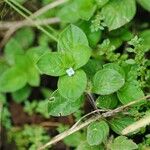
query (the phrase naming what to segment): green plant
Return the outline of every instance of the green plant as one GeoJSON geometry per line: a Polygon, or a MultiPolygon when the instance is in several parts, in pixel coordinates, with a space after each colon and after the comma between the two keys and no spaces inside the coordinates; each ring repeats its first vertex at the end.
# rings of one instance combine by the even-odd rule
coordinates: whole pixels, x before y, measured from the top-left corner
{"type": "MultiPolygon", "coordinates": [[[[10,93],[13,100],[23,106],[24,111],[31,116],[36,113],[40,114],[47,119],[51,116],[58,117],[71,115],[76,123],[70,128],[61,125],[58,130],[60,132],[65,131],[45,146],[44,148],[63,139],[66,145],[78,150],[101,150],[105,149],[112,150],[123,149],[128,150],[141,149],[149,146],[149,137],[145,126],[147,122],[142,127],[137,123],[147,114],[150,107],[150,103],[145,99],[149,99],[150,89],[150,62],[149,57],[150,43],[150,30],[148,21],[143,21],[139,15],[138,9],[145,13],[150,11],[150,0],[71,0],[57,1],[53,3],[51,0],[47,0],[36,2],[38,6],[43,6],[43,9],[34,14],[24,7],[23,3],[29,3],[25,1],[4,0],[10,6],[28,21],[29,25],[37,27],[40,31],[39,33],[29,27],[24,27],[16,32],[5,45],[3,54],[0,58],[0,94],[10,93]],[[54,77],[58,79],[57,86],[50,89],[43,86],[43,78],[54,77]],[[50,26],[43,24],[41,20],[47,19],[55,16],[60,25],[50,26]],[[88,99],[95,110],[86,114],[84,107],[88,99]],[[141,133],[145,135],[142,143],[134,143],[134,136],[141,133]],[[36,99],[32,98],[32,94],[34,87],[39,89],[41,95],[36,99]],[[136,125],[136,130],[128,133],[122,136],[124,129],[136,125]],[[47,7],[52,6],[48,9],[57,6],[59,7],[47,12],[47,7]],[[87,132],[83,127],[87,126],[87,132]],[[82,132],[78,131],[82,128],[82,132]],[[52,5],[47,4],[52,3],[52,5]]],[[[40,137],[38,142],[34,145],[34,138],[20,145],[24,148],[30,148],[30,142],[33,143],[33,149],[43,145],[37,143],[47,142],[47,136],[43,137],[43,128],[40,128],[38,136],[40,137]]],[[[30,131],[32,136],[34,131],[28,125],[23,133],[11,134],[12,139],[15,140],[18,146],[23,142],[18,139],[30,131]]],[[[8,111],[4,111],[4,120],[10,117],[8,111]]],[[[5,110],[8,110],[9,102],[2,103],[5,110]]],[[[45,79],[51,82],[54,81],[50,79],[45,79]]]]}

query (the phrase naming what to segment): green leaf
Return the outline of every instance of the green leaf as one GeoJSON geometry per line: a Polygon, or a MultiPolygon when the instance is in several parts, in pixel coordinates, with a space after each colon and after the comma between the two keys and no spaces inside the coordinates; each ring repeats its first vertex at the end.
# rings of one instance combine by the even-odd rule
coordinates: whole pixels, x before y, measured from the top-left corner
{"type": "Polygon", "coordinates": [[[120,116],[122,117],[114,118],[111,120],[109,122],[111,126],[111,129],[118,134],[121,134],[122,130],[131,124],[135,122],[133,118],[131,117],[130,117],[120,116]]]}
{"type": "Polygon", "coordinates": [[[77,45],[79,46],[75,46],[72,50],[71,54],[72,54],[75,61],[75,69],[77,69],[85,65],[88,61],[91,55],[91,49],[87,46],[81,45],[77,45]]]}
{"type": "Polygon", "coordinates": [[[92,32],[91,29],[91,25],[90,27],[91,22],[90,21],[86,22],[88,21],[85,21],[81,23],[80,22],[79,26],[84,32],[86,35],[88,39],[90,47],[91,46],[92,47],[96,47],[97,44],[100,40],[102,36],[102,34],[101,30],[96,31],[92,32]]]}
{"type": "Polygon", "coordinates": [[[33,42],[35,37],[33,30],[31,28],[25,27],[27,28],[23,28],[18,31],[17,32],[14,37],[17,42],[18,40],[23,49],[25,49],[29,47],[33,42]]]}
{"type": "Polygon", "coordinates": [[[72,1],[66,5],[61,9],[58,11],[58,15],[60,19],[64,22],[72,23],[78,21],[80,18],[85,20],[89,20],[92,16],[94,13],[96,9],[95,1],[93,0],[76,0],[72,1]]]}
{"type": "Polygon", "coordinates": [[[97,100],[96,101],[96,106],[103,109],[113,109],[117,106],[118,102],[118,98],[117,98],[116,94],[112,94],[110,95],[103,95],[99,96],[97,100]]]}
{"type": "Polygon", "coordinates": [[[73,23],[79,20],[80,16],[79,18],[79,13],[76,13],[78,8],[78,3],[77,5],[76,1],[71,1],[70,3],[66,5],[58,11],[58,14],[57,14],[59,18],[60,18],[62,22],[73,23]]]}
{"type": "Polygon", "coordinates": [[[38,86],[40,82],[40,78],[38,69],[37,69],[35,64],[34,61],[35,60],[33,60],[27,55],[19,55],[21,56],[17,56],[16,59],[16,66],[22,70],[22,72],[25,72],[27,77],[27,82],[32,86],[38,86]]]}
{"type": "Polygon", "coordinates": [[[78,146],[76,150],[104,150],[104,147],[102,145],[96,146],[91,146],[86,142],[88,141],[82,141],[78,146]]]}
{"type": "Polygon", "coordinates": [[[76,147],[80,144],[83,139],[85,140],[84,134],[83,134],[80,132],[75,132],[75,133],[68,136],[69,137],[64,138],[63,142],[67,145],[72,147],[76,147]]]}
{"type": "Polygon", "coordinates": [[[135,0],[112,0],[110,1],[103,7],[101,12],[104,17],[104,21],[108,27],[110,29],[108,30],[113,30],[118,28],[124,25],[132,20],[136,12],[136,7],[135,0]]]}
{"type": "Polygon", "coordinates": [[[109,133],[109,128],[108,124],[104,121],[99,121],[101,122],[95,122],[90,124],[87,129],[87,141],[89,145],[94,146],[92,145],[97,145],[101,144],[104,140],[106,140],[107,137],[109,133]]]}
{"type": "Polygon", "coordinates": [[[72,53],[73,49],[74,48],[76,47],[74,46],[80,45],[89,46],[87,37],[86,36],[84,32],[78,27],[74,25],[70,25],[65,29],[64,30],[61,34],[60,34],[58,42],[58,50],[61,51],[71,51],[72,53]]]}
{"type": "Polygon", "coordinates": [[[108,64],[103,65],[103,67],[109,69],[113,69],[120,73],[125,79],[125,73],[122,67],[118,66],[120,65],[116,63],[106,63],[108,64]]]}
{"type": "Polygon", "coordinates": [[[26,54],[36,63],[37,63],[41,56],[51,51],[50,50],[48,47],[43,46],[39,46],[37,47],[33,47],[29,49],[28,50],[26,54]]]}
{"type": "Polygon", "coordinates": [[[87,78],[85,72],[82,70],[77,70],[73,76],[70,76],[66,75],[59,78],[58,83],[58,89],[60,94],[64,97],[70,100],[70,101],[74,100],[78,98],[82,95],[86,88],[87,82],[87,78]]]}
{"type": "Polygon", "coordinates": [[[126,83],[117,93],[119,99],[122,104],[126,104],[132,101],[137,100],[140,98],[144,97],[144,93],[143,92],[139,86],[138,82],[137,81],[133,82],[133,81],[131,82],[126,82],[126,83]]]}
{"type": "Polygon", "coordinates": [[[38,86],[40,83],[40,76],[39,72],[34,64],[31,64],[29,68],[29,65],[27,71],[28,83],[32,86],[38,86]]]}
{"type": "Polygon", "coordinates": [[[13,67],[11,68],[6,70],[0,77],[0,91],[3,92],[13,92],[18,90],[22,88],[26,85],[27,79],[26,73],[19,69],[20,68],[13,67]]]}
{"type": "MultiPolygon", "coordinates": [[[[142,44],[142,46],[145,51],[146,52],[150,50],[150,43],[149,45],[150,41],[150,28],[149,30],[145,30],[141,32],[139,36],[143,39],[142,44]]],[[[149,2],[149,4],[150,4],[150,3],[149,2]]]]}
{"type": "Polygon", "coordinates": [[[96,9],[95,1],[93,0],[76,0],[76,1],[78,8],[78,13],[81,19],[88,20],[91,18],[94,13],[96,9]]]}
{"type": "Polygon", "coordinates": [[[4,50],[4,54],[7,61],[10,65],[13,65],[15,62],[16,56],[24,53],[22,48],[19,42],[13,38],[11,38],[6,45],[4,50]]]}
{"type": "Polygon", "coordinates": [[[131,139],[130,141],[127,137],[123,136],[118,136],[120,137],[115,138],[114,142],[111,144],[111,150],[131,150],[138,149],[138,145],[137,147],[136,143],[134,143],[131,139]]]}
{"type": "Polygon", "coordinates": [[[70,99],[67,99],[61,96],[58,92],[59,91],[55,91],[52,95],[48,104],[48,111],[50,115],[55,116],[65,116],[70,114],[78,110],[82,104],[84,99],[83,96],[79,98],[74,101],[70,101],[70,99]]]}
{"type": "Polygon", "coordinates": [[[23,87],[22,89],[18,90],[17,91],[12,93],[13,100],[18,103],[22,102],[28,98],[31,92],[31,88],[28,86],[23,87]]]}
{"type": "Polygon", "coordinates": [[[149,11],[150,11],[150,0],[137,0],[140,5],[145,9],[149,11]]]}
{"type": "Polygon", "coordinates": [[[107,95],[111,94],[117,91],[123,86],[125,81],[124,80],[124,79],[120,73],[113,69],[108,69],[106,68],[105,70],[105,68],[97,72],[94,76],[93,83],[94,85],[93,90],[96,94],[107,95]]]}
{"type": "Polygon", "coordinates": [[[42,73],[53,76],[60,76],[66,74],[66,71],[67,69],[72,67],[73,69],[74,61],[73,57],[70,54],[66,53],[62,53],[54,52],[52,53],[47,53],[41,57],[37,64],[38,67],[42,73]]]}

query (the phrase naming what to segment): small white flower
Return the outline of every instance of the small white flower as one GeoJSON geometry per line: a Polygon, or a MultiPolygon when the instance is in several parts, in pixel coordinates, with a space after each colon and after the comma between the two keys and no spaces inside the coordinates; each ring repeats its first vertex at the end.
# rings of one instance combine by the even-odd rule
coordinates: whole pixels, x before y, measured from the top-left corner
{"type": "Polygon", "coordinates": [[[70,68],[66,70],[66,72],[68,75],[69,76],[73,76],[75,73],[76,72],[72,69],[74,68],[70,68]]]}

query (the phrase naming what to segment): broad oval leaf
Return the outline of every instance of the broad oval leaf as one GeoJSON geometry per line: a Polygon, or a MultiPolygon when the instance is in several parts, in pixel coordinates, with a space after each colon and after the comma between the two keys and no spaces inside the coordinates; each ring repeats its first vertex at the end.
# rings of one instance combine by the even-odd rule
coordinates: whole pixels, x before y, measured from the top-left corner
{"type": "Polygon", "coordinates": [[[27,76],[25,71],[24,73],[21,69],[20,71],[20,68],[14,67],[11,68],[6,70],[0,77],[0,91],[3,92],[14,92],[22,88],[26,85],[27,81],[27,76]]]}
{"type": "Polygon", "coordinates": [[[120,136],[116,138],[115,138],[114,142],[110,145],[110,149],[113,150],[133,150],[138,149],[138,145],[131,140],[124,136],[120,136]]]}
{"type": "Polygon", "coordinates": [[[60,76],[66,74],[66,70],[69,68],[73,67],[74,63],[74,59],[73,58],[70,54],[64,53],[53,52],[51,53],[47,53],[41,57],[37,63],[37,65],[40,71],[44,74],[50,75],[53,76],[60,76]]]}
{"type": "Polygon", "coordinates": [[[29,49],[28,50],[26,54],[36,63],[37,63],[40,58],[41,57],[46,53],[50,52],[50,49],[48,47],[44,46],[40,46],[36,47],[33,47],[29,49]]]}
{"type": "Polygon", "coordinates": [[[94,75],[94,79],[93,81],[94,85],[93,90],[96,94],[107,95],[111,94],[117,91],[124,85],[125,81],[122,75],[118,72],[116,70],[104,68],[105,69],[103,69],[99,71],[94,75]]]}
{"type": "Polygon", "coordinates": [[[61,51],[70,51],[72,52],[74,47],[78,45],[82,45],[89,46],[88,41],[88,40],[85,34],[80,28],[76,26],[71,24],[72,25],[70,25],[60,34],[58,42],[58,50],[61,51]]]}
{"type": "Polygon", "coordinates": [[[73,76],[70,76],[66,75],[59,78],[58,83],[58,89],[60,94],[64,97],[70,100],[70,101],[75,100],[81,96],[85,90],[86,88],[87,82],[87,78],[85,72],[82,70],[77,70],[73,76]]]}
{"type": "Polygon", "coordinates": [[[117,106],[118,102],[118,98],[117,98],[116,94],[113,94],[109,95],[103,95],[99,96],[97,100],[96,101],[96,106],[100,108],[107,109],[113,109],[117,106]]]}
{"type": "Polygon", "coordinates": [[[75,46],[72,50],[74,50],[70,53],[72,54],[75,61],[75,69],[77,69],[85,65],[88,61],[91,55],[91,49],[87,46],[81,45],[77,45],[79,46],[75,46]]]}
{"type": "Polygon", "coordinates": [[[133,82],[126,82],[126,84],[118,91],[117,92],[118,97],[119,99],[122,104],[126,104],[132,101],[137,100],[140,98],[144,97],[144,93],[143,92],[139,86],[139,85],[136,80],[136,82],[131,81],[133,82]]]}
{"type": "Polygon", "coordinates": [[[82,104],[84,99],[84,97],[82,96],[74,101],[70,101],[70,100],[65,98],[60,95],[58,91],[55,91],[51,96],[51,97],[48,104],[48,111],[50,115],[55,116],[65,116],[70,114],[78,110],[82,104]]]}
{"type": "Polygon", "coordinates": [[[136,12],[136,7],[135,0],[111,0],[103,7],[101,12],[104,18],[104,22],[105,22],[109,29],[109,30],[113,30],[118,28],[124,25],[133,19],[134,16],[136,12]]]}
{"type": "Polygon", "coordinates": [[[106,140],[107,137],[109,133],[109,128],[108,124],[104,121],[99,121],[101,122],[95,122],[90,124],[87,129],[87,141],[89,145],[97,145],[101,144],[104,140],[106,140]]]}
{"type": "Polygon", "coordinates": [[[94,13],[96,9],[96,5],[95,0],[76,0],[77,6],[78,6],[78,10],[77,10],[79,15],[81,19],[88,20],[91,18],[94,13]]]}
{"type": "Polygon", "coordinates": [[[105,68],[107,68],[115,70],[118,72],[125,78],[125,73],[122,67],[120,66],[118,65],[120,64],[114,63],[108,63],[102,66],[105,68]]]}

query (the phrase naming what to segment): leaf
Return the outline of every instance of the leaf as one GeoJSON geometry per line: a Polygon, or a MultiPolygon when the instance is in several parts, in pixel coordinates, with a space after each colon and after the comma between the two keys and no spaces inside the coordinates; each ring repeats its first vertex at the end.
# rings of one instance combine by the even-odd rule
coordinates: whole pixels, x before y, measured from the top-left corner
{"type": "Polygon", "coordinates": [[[137,1],[142,7],[150,12],[150,0],[137,0],[137,1]]]}
{"type": "Polygon", "coordinates": [[[17,32],[14,37],[14,38],[17,42],[18,40],[23,49],[25,49],[29,47],[33,42],[35,37],[33,30],[31,28],[25,27],[27,28],[23,28],[18,31],[17,32]]]}
{"type": "Polygon", "coordinates": [[[108,63],[104,65],[103,66],[103,67],[109,69],[113,69],[120,73],[125,79],[125,73],[122,67],[121,67],[116,63],[108,63]]]}
{"type": "Polygon", "coordinates": [[[118,102],[118,98],[117,98],[116,94],[113,94],[109,95],[102,95],[97,98],[96,102],[96,106],[103,109],[113,109],[117,106],[118,102]]]}
{"type": "Polygon", "coordinates": [[[70,101],[75,100],[81,96],[85,90],[86,88],[87,82],[87,78],[85,72],[82,70],[77,70],[73,76],[70,76],[66,75],[59,78],[58,83],[58,89],[60,94],[64,97],[70,100],[70,101]]]}
{"type": "Polygon", "coordinates": [[[33,47],[29,49],[28,49],[27,54],[36,64],[40,58],[40,57],[46,53],[50,52],[50,49],[44,46],[39,46],[37,47],[33,47]]]}
{"type": "Polygon", "coordinates": [[[144,97],[144,93],[143,92],[139,86],[138,82],[136,80],[135,82],[131,81],[132,82],[126,82],[125,84],[117,93],[119,99],[122,104],[126,104],[132,101],[137,100],[140,98],[144,97]]]}
{"type": "Polygon", "coordinates": [[[19,42],[17,41],[13,38],[11,38],[6,45],[4,51],[5,57],[7,61],[10,65],[13,65],[15,62],[16,56],[24,53],[22,48],[19,42]]]}
{"type": "Polygon", "coordinates": [[[103,69],[99,71],[94,75],[93,84],[94,84],[93,86],[93,90],[96,94],[107,95],[111,94],[117,91],[123,86],[125,81],[124,80],[124,79],[120,73],[113,69],[106,69],[108,68],[104,69],[106,68],[103,69]]]}
{"type": "Polygon", "coordinates": [[[80,28],[76,26],[71,24],[72,25],[70,25],[65,29],[64,30],[60,35],[59,37],[58,44],[57,46],[59,51],[70,51],[72,52],[74,47],[78,45],[80,45],[89,46],[88,41],[88,40],[85,34],[80,28]]]}
{"type": "Polygon", "coordinates": [[[79,20],[80,16],[79,18],[79,13],[76,13],[78,8],[78,3],[77,5],[76,1],[73,1],[71,2],[67,5],[66,5],[58,11],[58,14],[57,14],[59,18],[60,18],[62,22],[71,23],[73,23],[79,20]]]}
{"type": "Polygon", "coordinates": [[[23,87],[22,89],[18,90],[17,91],[12,93],[13,100],[18,103],[19,103],[27,99],[29,96],[31,92],[31,88],[28,86],[23,87]]]}
{"type": "Polygon", "coordinates": [[[89,145],[94,146],[92,145],[97,145],[101,144],[104,140],[106,140],[107,137],[109,133],[109,128],[108,124],[104,121],[99,121],[101,122],[95,122],[90,124],[87,129],[87,141],[89,145]]]}
{"type": "Polygon", "coordinates": [[[87,37],[89,42],[89,45],[92,47],[96,47],[98,42],[99,42],[102,36],[102,34],[101,30],[95,31],[92,32],[90,26],[91,22],[90,21],[86,22],[88,21],[83,21],[85,22],[80,23],[79,27],[83,30],[87,37]]]}
{"type": "Polygon", "coordinates": [[[107,26],[108,26],[109,30],[113,30],[118,28],[124,25],[132,20],[136,12],[136,7],[135,0],[112,0],[108,2],[102,9],[101,13],[104,17],[104,21],[107,26]]]}
{"type": "Polygon", "coordinates": [[[78,8],[78,13],[81,19],[88,20],[91,18],[94,13],[96,9],[95,1],[93,0],[76,0],[76,1],[78,8]]]}
{"type": "Polygon", "coordinates": [[[87,46],[81,45],[77,45],[79,46],[75,46],[72,50],[74,50],[70,53],[72,54],[75,61],[75,67],[73,68],[77,69],[85,65],[88,61],[91,55],[91,49],[87,46]]]}
{"type": "Polygon", "coordinates": [[[89,20],[92,16],[94,13],[96,9],[96,5],[94,0],[76,0],[72,1],[63,7],[63,8],[58,11],[58,15],[60,19],[64,22],[72,23],[78,21],[80,18],[85,20],[89,20]]]}
{"type": "Polygon", "coordinates": [[[69,68],[73,67],[74,63],[74,59],[73,58],[70,54],[66,53],[62,53],[55,52],[51,53],[47,53],[41,57],[37,64],[38,67],[42,73],[53,76],[60,76],[66,74],[66,70],[69,68]]]}
{"type": "Polygon", "coordinates": [[[27,79],[26,73],[21,70],[16,67],[12,67],[12,68],[6,70],[0,77],[0,91],[3,92],[14,92],[22,88],[26,85],[27,79]]]}
{"type": "Polygon", "coordinates": [[[104,147],[101,145],[95,146],[91,146],[86,142],[88,141],[82,141],[78,146],[76,150],[104,150],[104,147]]]}
{"type": "Polygon", "coordinates": [[[83,100],[83,96],[79,98],[74,101],[70,101],[70,99],[67,99],[61,96],[58,91],[55,91],[54,94],[53,93],[48,104],[48,111],[50,115],[55,116],[65,116],[70,114],[78,110],[82,104],[84,99],[83,100]]]}
{"type": "Polygon", "coordinates": [[[133,141],[128,139],[128,138],[124,136],[120,136],[116,138],[115,139],[114,141],[111,145],[111,150],[121,150],[119,149],[124,150],[131,150],[138,149],[138,148],[137,144],[133,142],[133,141]]]}
{"type": "Polygon", "coordinates": [[[25,72],[27,77],[27,82],[32,86],[38,86],[40,82],[40,78],[38,69],[37,69],[33,60],[27,55],[19,55],[21,56],[17,56],[16,59],[16,66],[21,70],[23,71],[21,72],[25,72]]]}
{"type": "MultiPolygon", "coordinates": [[[[146,53],[147,52],[150,50],[150,43],[149,45],[150,41],[150,30],[145,30],[141,32],[139,36],[143,39],[142,44],[142,46],[146,53]]],[[[149,4],[150,4],[150,3],[149,2],[149,4]]]]}
{"type": "Polygon", "coordinates": [[[40,76],[39,72],[34,64],[31,64],[29,68],[28,66],[27,72],[28,82],[31,86],[39,86],[40,82],[40,76]]]}
{"type": "Polygon", "coordinates": [[[120,134],[121,134],[122,130],[131,124],[135,122],[133,118],[131,117],[129,117],[121,116],[117,118],[113,118],[113,119],[109,121],[111,128],[115,133],[120,134]]]}
{"type": "Polygon", "coordinates": [[[85,139],[84,134],[84,133],[79,132],[75,132],[75,133],[68,136],[69,137],[64,138],[63,142],[67,145],[73,147],[77,147],[81,142],[81,141],[85,139]]]}

